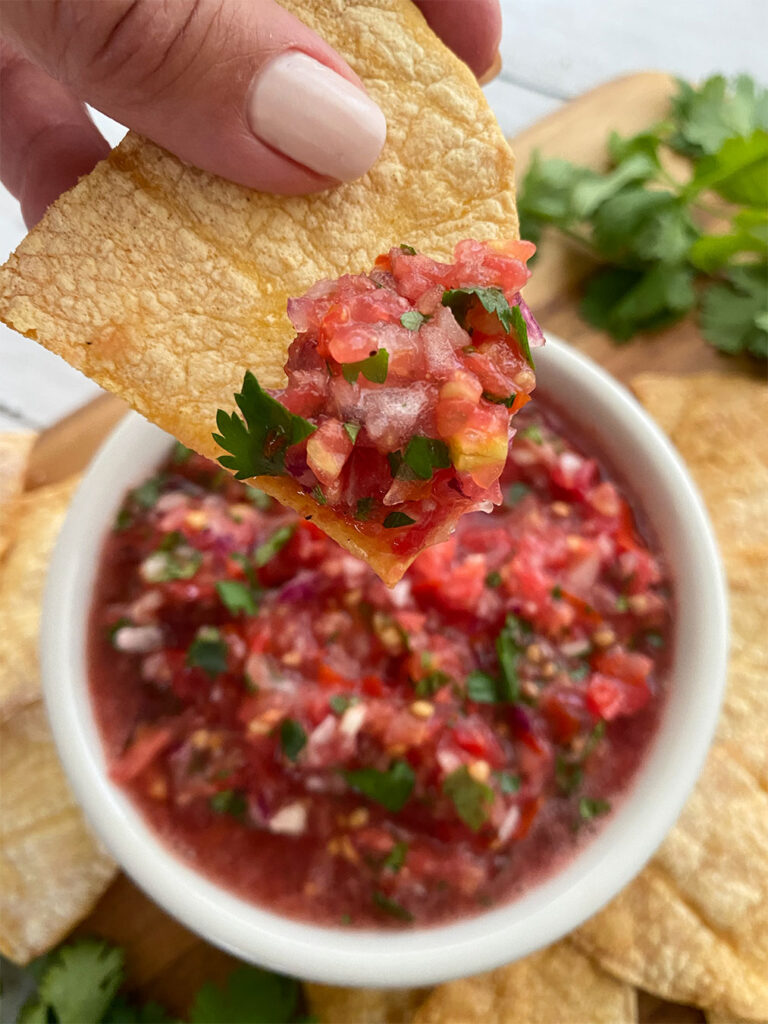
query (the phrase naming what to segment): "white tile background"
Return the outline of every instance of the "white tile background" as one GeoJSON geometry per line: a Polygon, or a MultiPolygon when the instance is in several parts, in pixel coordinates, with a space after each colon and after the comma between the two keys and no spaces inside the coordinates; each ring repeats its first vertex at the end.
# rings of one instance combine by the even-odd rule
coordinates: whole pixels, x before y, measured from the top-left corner
{"type": "MultiPolygon", "coordinates": [[[[504,131],[511,136],[558,107],[568,99],[612,77],[635,70],[660,69],[697,80],[718,71],[730,74],[746,71],[768,85],[768,0],[501,0],[504,10],[503,71],[485,90],[504,131]]],[[[0,430],[46,427],[94,395],[98,388],[47,351],[0,326],[0,430]]],[[[24,227],[14,201],[0,186],[0,258],[4,258],[23,237],[24,227]]],[[[97,113],[96,120],[112,144],[123,134],[121,128],[97,113]]]]}

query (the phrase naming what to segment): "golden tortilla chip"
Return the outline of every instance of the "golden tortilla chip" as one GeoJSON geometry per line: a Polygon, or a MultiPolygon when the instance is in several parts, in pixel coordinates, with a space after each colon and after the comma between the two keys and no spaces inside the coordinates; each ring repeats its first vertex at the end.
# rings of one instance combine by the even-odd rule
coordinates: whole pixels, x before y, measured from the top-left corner
{"type": "Polygon", "coordinates": [[[311,1012],[321,1024],[410,1024],[416,1011],[428,995],[429,989],[361,989],[334,987],[305,982],[304,989],[311,1012]]]}
{"type": "Polygon", "coordinates": [[[750,1020],[748,1018],[738,1017],[732,1014],[711,1010],[707,1010],[705,1015],[708,1024],[768,1024],[768,1018],[764,1018],[760,1021],[750,1020]]]}
{"type": "Polygon", "coordinates": [[[608,970],[667,999],[713,1008],[727,1019],[768,1017],[768,648],[765,631],[768,620],[768,442],[768,388],[756,382],[712,374],[685,379],[644,375],[633,386],[653,415],[660,409],[662,421],[686,460],[710,510],[725,561],[731,598],[732,644],[727,691],[720,726],[702,776],[677,825],[647,868],[613,903],[574,934],[576,941],[608,970]]]}
{"type": "MultiPolygon", "coordinates": [[[[154,145],[130,133],[112,155],[55,204],[0,271],[0,318],[12,328],[42,343],[200,453],[215,459],[221,452],[211,439],[217,409],[232,410],[247,368],[268,388],[281,385],[286,351],[294,333],[286,316],[286,298],[301,294],[318,280],[370,269],[377,254],[402,241],[438,258],[448,257],[459,239],[517,237],[512,154],[470,70],[436,38],[410,0],[287,0],[282,5],[301,18],[348,59],[386,115],[389,135],[380,159],[364,178],[318,195],[288,198],[256,193],[189,167],[154,145]]],[[[352,530],[284,480],[261,480],[259,486],[304,515],[309,507],[318,525],[391,582],[402,574],[361,531],[352,530]]]]}
{"type": "Polygon", "coordinates": [[[60,767],[41,701],[19,710],[12,718],[0,724],[0,952],[21,965],[52,947],[88,912],[113,878],[117,868],[89,834],[60,767]]]}
{"type": "Polygon", "coordinates": [[[482,975],[445,984],[436,988],[414,1017],[414,1024],[556,1024],[630,1024],[637,1021],[637,1000],[634,988],[609,976],[566,939],[525,959],[482,975]]]}
{"type": "Polygon", "coordinates": [[[28,459],[36,434],[29,432],[9,432],[0,434],[0,560],[7,549],[12,540],[16,517],[16,506],[17,500],[23,489],[28,459]]]}
{"type": "Polygon", "coordinates": [[[15,542],[0,569],[0,620],[3,624],[0,633],[0,722],[20,707],[37,699],[40,692],[38,652],[38,636],[42,598],[50,556],[79,477],[72,477],[67,480],[26,493],[19,499],[18,528],[15,542]]]}

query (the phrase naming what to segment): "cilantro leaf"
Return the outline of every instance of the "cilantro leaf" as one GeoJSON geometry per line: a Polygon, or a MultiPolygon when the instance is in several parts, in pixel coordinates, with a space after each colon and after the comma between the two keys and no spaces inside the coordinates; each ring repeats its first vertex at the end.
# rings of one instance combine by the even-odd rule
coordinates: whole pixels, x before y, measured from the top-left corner
{"type": "Polygon", "coordinates": [[[370,517],[374,503],[374,499],[371,497],[366,497],[357,500],[355,514],[354,518],[360,522],[366,522],[370,517]]]}
{"type": "Polygon", "coordinates": [[[494,798],[493,790],[489,786],[474,779],[469,773],[467,766],[463,765],[447,776],[443,782],[443,791],[452,801],[459,817],[472,831],[478,831],[487,819],[489,808],[494,798]]]}
{"type": "Polygon", "coordinates": [[[252,588],[240,581],[226,580],[221,580],[216,582],[216,589],[219,597],[228,610],[235,615],[242,613],[252,616],[257,610],[257,605],[252,588]]]}
{"type": "Polygon", "coordinates": [[[768,201],[768,131],[758,129],[747,138],[737,137],[726,139],[718,151],[701,160],[686,190],[687,195],[694,195],[705,189],[712,189],[730,202],[756,207],[768,201]]]}
{"type": "Polygon", "coordinates": [[[428,480],[432,478],[434,469],[447,468],[452,464],[447,444],[440,440],[416,435],[410,439],[402,455],[403,463],[407,465],[416,477],[423,480],[428,480]]]}
{"type": "Polygon", "coordinates": [[[530,486],[521,481],[515,481],[506,488],[504,492],[504,504],[509,507],[514,507],[532,491],[530,486]]]}
{"type": "Polygon", "coordinates": [[[369,381],[377,383],[384,383],[387,377],[389,356],[387,350],[381,349],[365,359],[355,362],[342,364],[342,372],[345,379],[352,384],[356,381],[361,373],[369,381]]]}
{"type": "Polygon", "coordinates": [[[605,800],[586,797],[582,797],[579,801],[578,809],[580,818],[584,820],[589,820],[597,816],[603,815],[609,812],[611,808],[611,803],[605,800]]]}
{"type": "Polygon", "coordinates": [[[261,475],[280,476],[285,474],[285,453],[287,448],[302,441],[315,431],[316,427],[303,418],[292,413],[262,389],[253,373],[246,371],[241,391],[234,396],[243,418],[237,412],[227,413],[220,409],[217,414],[218,434],[213,434],[213,440],[229,454],[219,457],[218,462],[226,468],[235,471],[235,479],[242,480],[261,475]]]}
{"type": "Polygon", "coordinates": [[[254,563],[258,568],[262,568],[276,556],[289,541],[293,535],[296,529],[296,524],[287,524],[274,531],[267,540],[257,547],[254,556],[254,563]]]}
{"type": "Polygon", "coordinates": [[[409,255],[416,255],[417,251],[414,247],[408,244],[404,243],[400,243],[399,248],[405,253],[409,255]]]}
{"type": "Polygon", "coordinates": [[[280,728],[280,741],[282,749],[286,757],[291,761],[295,762],[299,754],[307,742],[307,735],[304,729],[298,721],[290,718],[287,718],[282,721],[280,728]]]}
{"type": "Polygon", "coordinates": [[[408,851],[408,843],[399,840],[393,847],[384,861],[382,867],[396,873],[401,869],[405,862],[408,851]]]}
{"type": "Polygon", "coordinates": [[[757,128],[768,128],[768,90],[759,87],[746,75],[738,76],[731,84],[720,74],[707,79],[698,89],[678,79],[678,91],[671,104],[675,130],[668,142],[673,148],[693,158],[716,152],[727,138],[748,136],[757,128]]]}
{"type": "Polygon", "coordinates": [[[477,670],[472,672],[467,676],[465,684],[468,698],[478,703],[497,703],[499,699],[498,692],[497,681],[491,676],[481,671],[477,670]]]}
{"type": "Polygon", "coordinates": [[[180,441],[176,441],[172,456],[172,461],[174,465],[180,465],[186,463],[194,453],[193,450],[183,445],[180,441]]]}
{"type": "Polygon", "coordinates": [[[411,922],[414,920],[412,913],[399,903],[387,897],[377,889],[372,895],[374,904],[380,909],[389,915],[402,921],[411,922]]]}
{"type": "Polygon", "coordinates": [[[450,308],[460,326],[466,327],[466,317],[475,300],[479,301],[483,308],[488,312],[496,315],[505,333],[509,334],[510,330],[514,323],[512,309],[500,287],[470,287],[445,290],[442,297],[442,305],[450,308]]]}
{"type": "Polygon", "coordinates": [[[729,273],[725,282],[711,285],[704,294],[700,317],[701,330],[705,338],[720,351],[733,354],[744,350],[761,359],[768,359],[768,300],[766,296],[766,280],[768,276],[768,265],[762,264],[757,266],[736,268],[729,273]]]}
{"type": "Polygon", "coordinates": [[[124,970],[124,956],[121,950],[100,941],[86,939],[61,947],[47,966],[39,982],[38,991],[39,1003],[51,1010],[59,1024],[81,1024],[85,1021],[100,1021],[122,983],[124,970]]]}
{"type": "Polygon", "coordinates": [[[191,579],[197,572],[203,561],[203,553],[183,542],[178,534],[169,534],[159,549],[148,558],[142,569],[142,574],[147,581],[152,583],[191,579]]]}
{"type": "Polygon", "coordinates": [[[387,529],[399,528],[410,525],[416,522],[412,517],[401,511],[395,510],[388,514],[383,521],[383,527],[387,529]]]}
{"type": "Polygon", "coordinates": [[[519,791],[521,784],[521,779],[519,775],[506,771],[500,771],[494,773],[499,783],[499,787],[502,793],[507,794],[513,794],[519,791]]]}
{"type": "Polygon", "coordinates": [[[299,981],[252,966],[237,967],[222,988],[208,981],[198,991],[190,1013],[190,1024],[273,1024],[295,1020],[301,1008],[301,990],[299,981]]]}
{"type": "Polygon", "coordinates": [[[131,491],[129,495],[129,499],[143,508],[150,509],[154,507],[159,499],[164,479],[163,477],[159,475],[149,479],[131,491]]]}
{"type": "Polygon", "coordinates": [[[338,715],[343,715],[346,710],[351,706],[358,703],[359,698],[353,695],[341,694],[335,694],[329,698],[329,705],[332,711],[338,715]]]}
{"type": "Polygon", "coordinates": [[[534,361],[532,355],[529,341],[527,324],[518,305],[516,305],[511,308],[511,316],[515,331],[516,336],[522,352],[526,360],[533,370],[535,368],[534,361]]]}
{"type": "Polygon", "coordinates": [[[228,789],[217,792],[209,798],[209,804],[211,809],[220,814],[227,814],[238,819],[242,818],[245,814],[247,809],[247,800],[244,793],[240,790],[228,789]]]}
{"type": "Polygon", "coordinates": [[[416,331],[426,322],[432,318],[428,315],[424,315],[417,310],[409,310],[400,316],[400,321],[401,325],[411,331],[416,331]]]}
{"type": "Polygon", "coordinates": [[[514,616],[509,614],[496,640],[496,649],[501,671],[501,678],[499,688],[500,699],[510,702],[518,701],[519,695],[519,682],[517,670],[519,656],[522,652],[523,646],[521,638],[522,628],[520,621],[514,616]]]}
{"type": "Polygon", "coordinates": [[[211,626],[202,626],[198,630],[187,652],[187,665],[200,668],[212,677],[227,671],[228,653],[228,647],[219,629],[211,626]]]}
{"type": "Polygon", "coordinates": [[[344,422],[343,427],[353,444],[355,443],[362,425],[356,423],[344,422]]]}
{"type": "Polygon", "coordinates": [[[385,772],[370,768],[344,772],[344,776],[352,788],[393,812],[399,811],[409,799],[415,783],[415,774],[409,764],[402,760],[395,760],[385,772]]]}

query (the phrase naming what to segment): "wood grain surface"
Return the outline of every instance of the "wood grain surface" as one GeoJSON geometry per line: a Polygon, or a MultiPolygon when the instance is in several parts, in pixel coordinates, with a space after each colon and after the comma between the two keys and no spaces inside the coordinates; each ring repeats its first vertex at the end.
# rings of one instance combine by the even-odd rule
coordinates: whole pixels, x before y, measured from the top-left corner
{"type": "MultiPolygon", "coordinates": [[[[584,351],[625,382],[642,370],[691,373],[713,368],[726,372],[749,372],[754,369],[736,359],[721,357],[703,342],[692,319],[647,338],[639,338],[624,346],[617,346],[603,333],[584,323],[577,314],[578,286],[591,266],[575,248],[553,237],[546,237],[525,297],[544,326],[584,351]]],[[[123,945],[127,951],[128,985],[146,998],[156,998],[177,1014],[186,1012],[192,995],[204,979],[221,980],[232,967],[233,959],[186,930],[149,901],[125,876],[120,876],[76,932],[99,935],[123,945]]],[[[611,128],[629,134],[661,117],[674,84],[667,75],[645,72],[610,82],[571,102],[513,140],[522,174],[534,150],[598,167],[605,160],[605,140],[611,128]]],[[[105,395],[43,433],[35,449],[28,479],[29,489],[53,481],[83,467],[126,409],[122,402],[105,395]]],[[[650,1024],[703,1021],[704,1017],[698,1010],[666,1003],[649,994],[640,993],[641,1020],[650,1024]]]]}

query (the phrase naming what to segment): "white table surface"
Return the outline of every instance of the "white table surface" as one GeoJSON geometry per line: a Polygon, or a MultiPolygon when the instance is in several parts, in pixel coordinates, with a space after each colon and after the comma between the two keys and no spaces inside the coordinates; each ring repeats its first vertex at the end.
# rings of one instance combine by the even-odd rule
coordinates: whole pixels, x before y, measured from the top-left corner
{"type": "MultiPolygon", "coordinates": [[[[569,98],[621,73],[650,69],[664,70],[696,80],[717,72],[732,74],[746,72],[768,84],[768,0],[503,0],[504,28],[501,50],[504,65],[500,75],[485,91],[505,133],[511,136],[558,107],[569,98]]],[[[97,394],[97,387],[58,358],[0,325],[0,430],[44,428],[97,394]]],[[[25,230],[14,199],[0,187],[0,260],[20,242],[25,230]]],[[[95,118],[112,144],[122,136],[122,127],[97,114],[95,118]]]]}

